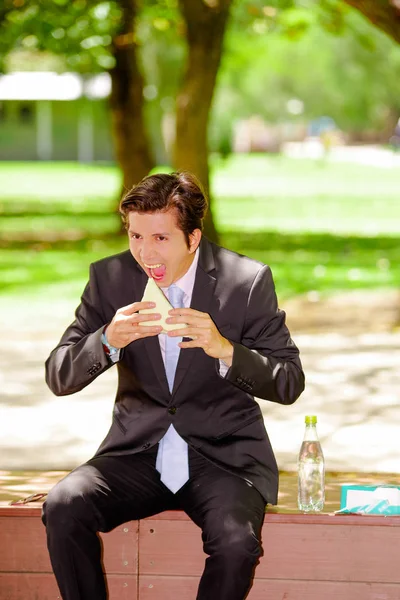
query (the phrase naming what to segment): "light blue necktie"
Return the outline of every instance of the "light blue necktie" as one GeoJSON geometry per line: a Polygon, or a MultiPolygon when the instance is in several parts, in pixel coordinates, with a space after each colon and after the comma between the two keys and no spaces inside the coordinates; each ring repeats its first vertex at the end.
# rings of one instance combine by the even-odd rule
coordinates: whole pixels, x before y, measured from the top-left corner
{"type": "MultiPolygon", "coordinates": [[[[171,424],[164,437],[160,440],[159,445],[156,462],[156,469],[161,473],[161,480],[174,494],[185,484],[189,477],[188,452],[188,448],[187,444],[179,435],[171,424]]],[[[165,368],[170,392],[172,392],[176,369],[180,351],[178,344],[182,338],[166,336],[165,357],[165,368]]],[[[168,288],[168,294],[169,300],[174,308],[178,308],[183,307],[183,301],[184,291],[174,284],[168,288]]]]}

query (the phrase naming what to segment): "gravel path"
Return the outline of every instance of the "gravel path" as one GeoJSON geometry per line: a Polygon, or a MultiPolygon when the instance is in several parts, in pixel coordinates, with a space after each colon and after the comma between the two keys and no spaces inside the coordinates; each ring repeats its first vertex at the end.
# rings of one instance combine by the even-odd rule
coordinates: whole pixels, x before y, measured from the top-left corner
{"type": "MultiPolygon", "coordinates": [[[[295,405],[286,407],[261,401],[265,421],[281,470],[296,469],[296,458],[302,440],[305,414],[318,414],[318,426],[328,470],[382,472],[400,472],[399,432],[400,412],[400,332],[394,328],[398,299],[396,294],[370,294],[368,302],[365,294],[356,293],[337,297],[324,305],[307,298],[292,301],[285,306],[290,317],[289,324],[295,341],[299,347],[307,379],[307,389],[295,405]]],[[[24,300],[12,301],[0,298],[0,309],[4,317],[0,350],[0,469],[23,469],[60,470],[69,469],[87,459],[93,454],[109,428],[116,380],[116,369],[111,369],[80,393],[62,398],[55,398],[45,385],[43,363],[72,317],[75,304],[68,301],[37,300],[26,306],[24,300]]]]}

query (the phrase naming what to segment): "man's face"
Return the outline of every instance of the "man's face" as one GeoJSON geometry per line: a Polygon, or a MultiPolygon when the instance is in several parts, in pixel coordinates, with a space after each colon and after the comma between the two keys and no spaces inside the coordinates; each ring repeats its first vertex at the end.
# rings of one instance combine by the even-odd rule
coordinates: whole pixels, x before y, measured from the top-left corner
{"type": "Polygon", "coordinates": [[[141,266],[149,277],[152,277],[159,287],[167,287],[180,278],[187,272],[194,258],[194,254],[200,242],[202,232],[197,228],[190,236],[190,248],[188,248],[184,234],[177,225],[175,208],[165,212],[142,213],[134,212],[129,212],[129,226],[128,231],[130,250],[133,256],[141,266]]]}

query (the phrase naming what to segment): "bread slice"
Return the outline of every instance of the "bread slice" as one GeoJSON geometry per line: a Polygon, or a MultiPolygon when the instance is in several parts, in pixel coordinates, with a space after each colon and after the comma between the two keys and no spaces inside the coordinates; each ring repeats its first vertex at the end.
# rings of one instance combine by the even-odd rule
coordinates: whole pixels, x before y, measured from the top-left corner
{"type": "Polygon", "coordinates": [[[153,278],[149,278],[145,288],[143,296],[141,301],[153,302],[156,304],[155,308],[147,309],[138,311],[141,314],[146,314],[157,313],[161,314],[161,319],[156,321],[141,322],[140,325],[147,326],[162,325],[163,329],[161,333],[166,333],[170,331],[187,327],[187,325],[183,323],[174,324],[166,323],[166,319],[170,317],[169,311],[173,308],[161,289],[158,287],[153,278]]]}

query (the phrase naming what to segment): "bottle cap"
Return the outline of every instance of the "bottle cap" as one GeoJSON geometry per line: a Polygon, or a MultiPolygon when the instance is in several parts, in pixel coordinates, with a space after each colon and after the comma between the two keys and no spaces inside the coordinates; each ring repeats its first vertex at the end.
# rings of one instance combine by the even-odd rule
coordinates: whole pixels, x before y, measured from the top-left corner
{"type": "Polygon", "coordinates": [[[308,415],[309,416],[305,416],[305,423],[309,425],[315,425],[317,422],[317,416],[313,415],[312,416],[308,415]]]}

